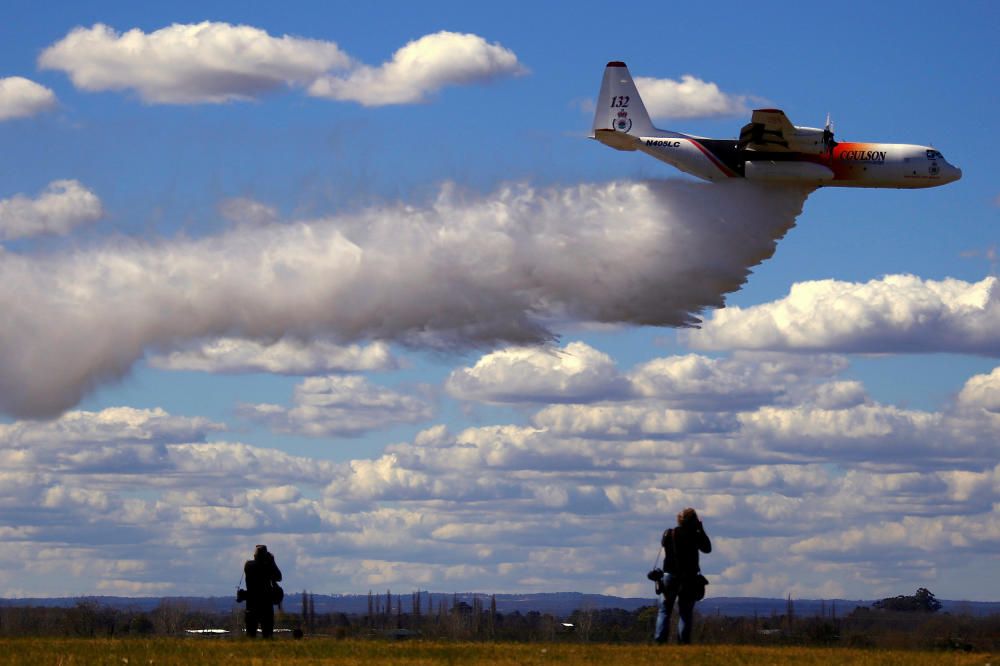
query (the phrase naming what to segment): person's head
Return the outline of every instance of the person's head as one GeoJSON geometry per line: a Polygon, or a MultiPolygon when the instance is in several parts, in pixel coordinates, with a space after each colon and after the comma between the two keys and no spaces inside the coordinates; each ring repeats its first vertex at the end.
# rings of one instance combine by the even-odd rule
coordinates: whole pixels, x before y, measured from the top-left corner
{"type": "Polygon", "coordinates": [[[679,527],[694,527],[698,525],[699,520],[695,509],[689,507],[677,514],[677,522],[679,527]]]}
{"type": "Polygon", "coordinates": [[[268,554],[267,546],[260,544],[255,546],[255,550],[254,552],[253,559],[258,561],[267,558],[268,554]]]}

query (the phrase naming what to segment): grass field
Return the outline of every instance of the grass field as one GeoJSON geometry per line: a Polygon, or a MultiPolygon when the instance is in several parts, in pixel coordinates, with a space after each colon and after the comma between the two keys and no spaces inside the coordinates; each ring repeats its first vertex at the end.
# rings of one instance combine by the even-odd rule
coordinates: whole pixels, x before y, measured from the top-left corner
{"type": "Polygon", "coordinates": [[[427,664],[488,664],[492,666],[548,664],[599,664],[603,666],[618,664],[660,666],[664,663],[685,665],[720,664],[872,664],[983,665],[997,663],[991,654],[864,650],[829,648],[710,646],[622,646],[599,644],[492,643],[345,641],[322,639],[259,641],[220,639],[177,638],[105,640],[99,639],[0,639],[0,664],[56,665],[60,666],[94,664],[125,666],[148,665],[239,664],[285,666],[315,664],[361,665],[384,664],[415,666],[427,664]]]}

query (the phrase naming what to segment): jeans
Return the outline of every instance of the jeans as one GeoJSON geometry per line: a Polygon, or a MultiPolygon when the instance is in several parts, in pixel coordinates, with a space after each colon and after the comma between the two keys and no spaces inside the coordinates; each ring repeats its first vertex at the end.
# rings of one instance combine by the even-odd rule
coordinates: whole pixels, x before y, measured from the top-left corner
{"type": "Polygon", "coordinates": [[[678,627],[678,644],[690,644],[691,636],[693,625],[693,611],[696,600],[681,592],[680,578],[676,575],[666,574],[661,584],[661,594],[658,605],[658,611],[654,636],[654,641],[658,643],[666,643],[669,637],[671,616],[675,600],[677,601],[679,618],[678,627]]]}
{"type": "Polygon", "coordinates": [[[253,608],[248,605],[245,616],[246,626],[246,633],[249,638],[255,638],[259,625],[261,632],[262,638],[271,638],[273,634],[274,618],[273,608],[268,606],[253,608]]]}

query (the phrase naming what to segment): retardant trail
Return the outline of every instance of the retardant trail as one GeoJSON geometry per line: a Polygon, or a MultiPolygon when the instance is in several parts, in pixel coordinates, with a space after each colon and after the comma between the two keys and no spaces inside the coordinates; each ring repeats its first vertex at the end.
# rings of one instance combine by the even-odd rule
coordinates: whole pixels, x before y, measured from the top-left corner
{"type": "Polygon", "coordinates": [[[724,295],[741,287],[753,266],[773,254],[777,242],[794,223],[809,192],[737,182],[713,185],[676,181],[606,183],[544,189],[521,185],[506,186],[487,196],[467,196],[446,184],[435,201],[423,206],[386,205],[343,216],[229,231],[213,237],[152,242],[120,241],[80,251],[38,256],[0,255],[0,411],[20,417],[51,417],[70,407],[96,386],[120,377],[149,350],[168,351],[200,338],[227,335],[260,339],[330,337],[343,342],[378,338],[416,347],[449,348],[486,347],[502,343],[539,343],[552,340],[562,322],[581,321],[667,326],[693,326],[704,307],[722,307],[724,295]]]}

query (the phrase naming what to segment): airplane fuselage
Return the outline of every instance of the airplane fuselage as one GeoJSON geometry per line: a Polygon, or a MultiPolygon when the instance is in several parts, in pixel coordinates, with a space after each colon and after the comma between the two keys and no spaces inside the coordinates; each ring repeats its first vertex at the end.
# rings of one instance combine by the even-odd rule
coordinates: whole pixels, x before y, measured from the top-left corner
{"type": "Polygon", "coordinates": [[[670,136],[637,136],[634,148],[690,174],[711,181],[742,177],[752,180],[801,183],[825,186],[890,188],[922,188],[938,186],[957,180],[962,172],[947,162],[936,149],[925,146],[902,144],[842,142],[818,153],[774,152],[741,148],[736,140],[708,139],[669,132],[670,136]]]}

